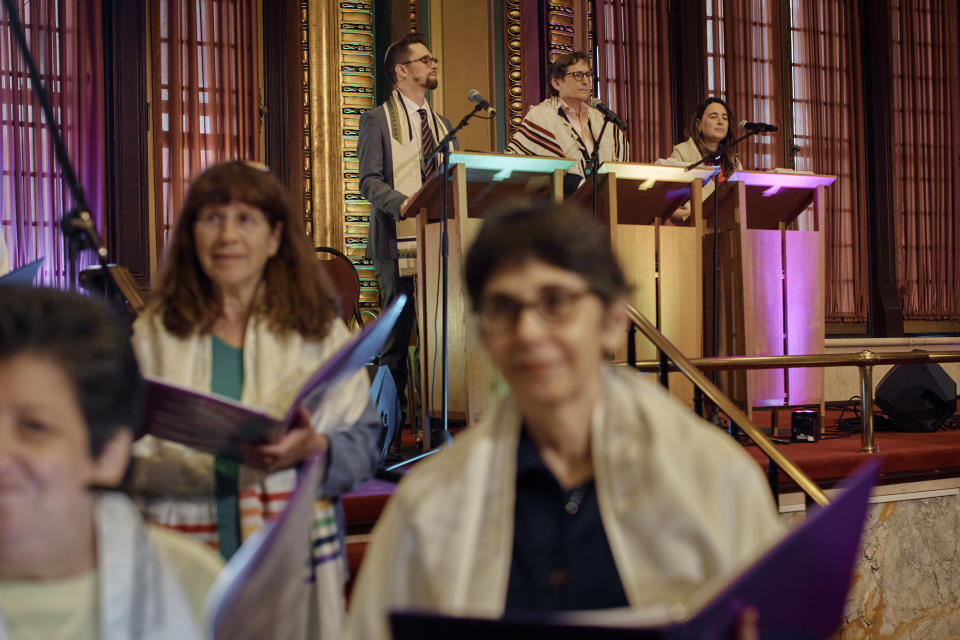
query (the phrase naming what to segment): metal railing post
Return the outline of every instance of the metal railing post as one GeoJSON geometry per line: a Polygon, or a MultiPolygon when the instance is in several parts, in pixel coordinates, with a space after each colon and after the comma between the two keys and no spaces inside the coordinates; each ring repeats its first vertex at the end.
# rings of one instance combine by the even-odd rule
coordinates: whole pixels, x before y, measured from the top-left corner
{"type": "Polygon", "coordinates": [[[665,388],[669,389],[669,374],[670,368],[666,354],[661,350],[658,349],[659,358],[658,379],[659,383],[665,388]]]}
{"type": "Polygon", "coordinates": [[[876,453],[876,449],[874,441],[874,418],[873,411],[874,401],[873,378],[873,361],[876,355],[867,349],[859,353],[864,362],[859,367],[861,382],[861,412],[862,418],[861,447],[860,452],[869,454],[876,453]]]}

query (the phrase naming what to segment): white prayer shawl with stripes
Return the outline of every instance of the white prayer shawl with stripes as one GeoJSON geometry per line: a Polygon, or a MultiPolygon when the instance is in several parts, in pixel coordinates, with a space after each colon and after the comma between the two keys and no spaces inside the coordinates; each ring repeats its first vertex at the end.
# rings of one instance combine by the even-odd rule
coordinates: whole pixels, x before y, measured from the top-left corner
{"type": "MultiPolygon", "coordinates": [[[[506,149],[506,153],[537,156],[562,157],[578,162],[569,172],[581,176],[585,175],[590,155],[584,143],[563,112],[560,99],[554,96],[530,108],[506,149]]],[[[607,125],[600,143],[598,156],[601,162],[610,161],[625,162],[629,160],[628,144],[621,130],[611,123],[607,125]]],[[[603,126],[604,117],[597,109],[590,107],[588,111],[588,125],[595,141],[603,126]]]]}
{"type": "MultiPolygon", "coordinates": [[[[392,143],[393,188],[408,196],[414,195],[422,186],[422,172],[424,159],[421,153],[421,121],[411,119],[404,101],[409,101],[396,89],[385,103],[386,118],[392,143]]],[[[408,260],[411,249],[415,251],[416,221],[412,218],[397,222],[398,253],[403,253],[408,260]]],[[[443,122],[431,109],[427,101],[423,107],[427,112],[427,123],[434,135],[434,144],[438,143],[448,132],[443,122]]],[[[437,162],[441,161],[441,156],[437,156],[437,162]]]]}
{"type": "MultiPolygon", "coordinates": [[[[152,496],[142,504],[146,521],[185,533],[216,548],[218,539],[214,492],[213,456],[182,445],[146,435],[134,443],[133,484],[135,492],[152,496]]],[[[254,317],[247,325],[243,354],[244,377],[241,403],[262,408],[282,415],[308,377],[352,337],[348,329],[338,318],[331,323],[329,335],[321,341],[307,340],[294,331],[282,336],[271,331],[265,319],[254,317]]],[[[209,334],[178,338],[164,329],[160,313],[144,313],[135,321],[132,341],[142,372],[200,392],[209,393],[212,371],[211,339],[209,334]]],[[[345,550],[341,548],[334,508],[330,500],[316,500],[315,519],[309,535],[313,559],[316,608],[309,612],[311,619],[305,626],[305,638],[340,639],[344,608],[345,550]]],[[[268,474],[240,465],[238,482],[241,534],[244,541],[261,526],[279,516],[296,485],[297,473],[293,468],[268,474]]],[[[334,389],[310,420],[315,431],[328,433],[345,430],[357,422],[368,403],[370,386],[365,370],[360,372],[334,389]]]]}

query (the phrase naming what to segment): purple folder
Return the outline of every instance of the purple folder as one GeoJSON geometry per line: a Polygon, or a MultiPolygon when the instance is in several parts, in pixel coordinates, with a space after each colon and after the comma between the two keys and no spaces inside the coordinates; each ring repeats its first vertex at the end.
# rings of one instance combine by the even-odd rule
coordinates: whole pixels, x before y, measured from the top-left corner
{"type": "Polygon", "coordinates": [[[314,503],[323,467],[320,457],[314,457],[300,470],[297,487],[287,506],[276,522],[266,525],[243,543],[217,578],[208,595],[205,608],[209,634],[214,640],[267,638],[284,640],[302,637],[304,621],[300,614],[306,612],[312,568],[308,532],[315,516],[314,503]]]}
{"type": "Polygon", "coordinates": [[[40,268],[45,258],[41,257],[19,268],[9,272],[0,277],[0,285],[7,286],[7,285],[20,286],[33,286],[40,268]]]}
{"type": "Polygon", "coordinates": [[[604,612],[541,614],[509,614],[501,620],[456,618],[421,612],[393,612],[390,617],[394,640],[426,640],[455,637],[459,640],[531,640],[542,637],[557,640],[584,638],[603,640],[675,639],[688,638],[725,640],[729,638],[742,611],[747,607],[758,608],[761,638],[824,638],[834,632],[840,624],[846,597],[858,552],[871,490],[879,474],[879,460],[873,458],[841,484],[841,490],[826,507],[811,510],[805,521],[756,562],[729,582],[719,593],[704,599],[696,614],[685,622],[631,623],[629,612],[618,610],[610,615],[610,623],[603,623],[604,612]]]}
{"type": "Polygon", "coordinates": [[[144,420],[146,433],[180,443],[202,451],[242,461],[239,446],[241,442],[274,442],[288,429],[298,407],[304,406],[311,415],[317,410],[326,394],[341,381],[365,367],[379,351],[399,316],[406,298],[401,294],[384,310],[376,321],[365,328],[318,369],[301,388],[282,419],[226,398],[197,392],[155,379],[148,379],[147,403],[144,420]]]}

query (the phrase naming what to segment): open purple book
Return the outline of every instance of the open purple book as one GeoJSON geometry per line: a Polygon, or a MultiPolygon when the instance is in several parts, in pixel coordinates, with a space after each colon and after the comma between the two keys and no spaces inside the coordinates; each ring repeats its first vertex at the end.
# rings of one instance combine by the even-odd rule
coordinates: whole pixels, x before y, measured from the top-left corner
{"type": "Polygon", "coordinates": [[[223,397],[201,393],[154,379],[149,379],[145,417],[145,433],[177,442],[205,452],[242,461],[239,448],[240,442],[274,442],[289,428],[298,407],[303,406],[313,415],[329,390],[367,365],[378,352],[395,324],[406,298],[402,294],[386,308],[375,322],[367,326],[314,373],[301,388],[283,416],[276,416],[223,397]]]}
{"type": "Polygon", "coordinates": [[[209,636],[215,639],[264,638],[283,640],[302,637],[311,573],[310,545],[306,534],[315,516],[314,503],[323,469],[320,457],[314,457],[300,470],[297,487],[287,506],[277,521],[265,525],[245,542],[222,570],[208,594],[205,606],[209,636]]]}
{"type": "Polygon", "coordinates": [[[459,618],[420,612],[393,612],[390,617],[394,640],[426,640],[455,637],[459,640],[529,640],[542,637],[557,640],[588,638],[602,640],[678,639],[687,638],[726,640],[730,638],[741,613],[746,607],[755,607],[760,612],[759,625],[762,638],[795,639],[828,637],[840,624],[863,529],[870,494],[879,474],[879,461],[873,458],[841,485],[841,490],[826,507],[812,510],[805,521],[752,565],[718,588],[707,586],[699,597],[690,603],[691,617],[681,620],[666,610],[660,612],[619,610],[570,613],[509,615],[500,620],[459,618]]]}

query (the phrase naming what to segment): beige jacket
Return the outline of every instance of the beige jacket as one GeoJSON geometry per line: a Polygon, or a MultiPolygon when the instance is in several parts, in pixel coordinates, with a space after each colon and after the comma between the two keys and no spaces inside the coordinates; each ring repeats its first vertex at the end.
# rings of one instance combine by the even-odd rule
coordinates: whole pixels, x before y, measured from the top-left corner
{"type": "MultiPolygon", "coordinates": [[[[659,387],[623,372],[605,371],[604,394],[593,415],[592,448],[597,496],[604,528],[631,608],[648,608],[687,602],[697,589],[716,576],[729,574],[752,560],[780,537],[783,531],[762,473],[736,442],[680,405],[659,387]]],[[[497,616],[503,614],[512,554],[516,467],[521,418],[508,397],[477,427],[458,437],[451,448],[424,462],[403,480],[378,522],[358,578],[348,618],[348,638],[378,640],[389,638],[387,615],[388,609],[421,608],[454,615],[497,616]]]]}
{"type": "MultiPolygon", "coordinates": [[[[700,160],[702,156],[693,139],[689,138],[683,142],[674,146],[671,154],[668,159],[672,161],[679,161],[690,164],[700,160]]],[[[713,191],[715,186],[712,179],[702,187],[702,199],[705,200],[713,191]]],[[[735,169],[739,171],[744,169],[738,157],[735,162],[735,169]]],[[[709,215],[705,211],[704,216],[709,215]]]]}

